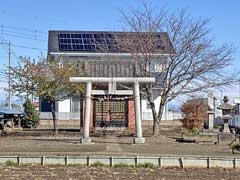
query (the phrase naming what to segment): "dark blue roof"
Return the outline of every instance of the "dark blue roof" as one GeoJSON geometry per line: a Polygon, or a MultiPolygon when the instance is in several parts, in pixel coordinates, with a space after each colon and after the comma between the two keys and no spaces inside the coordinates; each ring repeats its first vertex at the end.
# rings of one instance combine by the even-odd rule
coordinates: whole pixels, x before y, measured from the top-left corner
{"type": "Polygon", "coordinates": [[[0,114],[13,115],[20,115],[25,114],[23,111],[16,109],[0,109],[0,114]]]}

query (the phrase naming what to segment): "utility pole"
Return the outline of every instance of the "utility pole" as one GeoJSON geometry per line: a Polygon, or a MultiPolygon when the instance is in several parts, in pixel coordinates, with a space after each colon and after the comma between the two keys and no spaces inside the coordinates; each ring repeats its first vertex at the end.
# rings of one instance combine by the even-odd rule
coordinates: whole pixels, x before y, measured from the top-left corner
{"type": "Polygon", "coordinates": [[[9,109],[13,108],[11,106],[11,73],[10,75],[11,71],[11,44],[9,41],[8,46],[8,109],[9,109]]]}
{"type": "Polygon", "coordinates": [[[238,97],[240,100],[240,80],[238,81],[239,83],[239,97],[238,97]]]}

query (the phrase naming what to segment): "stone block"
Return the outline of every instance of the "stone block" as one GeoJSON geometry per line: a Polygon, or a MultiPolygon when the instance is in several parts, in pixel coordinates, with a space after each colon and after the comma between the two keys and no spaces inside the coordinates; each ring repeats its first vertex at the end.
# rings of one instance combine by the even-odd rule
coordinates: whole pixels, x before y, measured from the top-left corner
{"type": "Polygon", "coordinates": [[[144,144],[145,142],[145,138],[134,138],[133,141],[134,144],[144,144]]]}
{"type": "Polygon", "coordinates": [[[197,134],[189,133],[185,133],[181,135],[183,136],[182,137],[184,141],[202,142],[210,142],[217,143],[219,142],[218,135],[217,133],[203,133],[197,134]]]}
{"type": "Polygon", "coordinates": [[[80,141],[81,144],[93,144],[90,137],[86,138],[81,138],[80,141]]]}

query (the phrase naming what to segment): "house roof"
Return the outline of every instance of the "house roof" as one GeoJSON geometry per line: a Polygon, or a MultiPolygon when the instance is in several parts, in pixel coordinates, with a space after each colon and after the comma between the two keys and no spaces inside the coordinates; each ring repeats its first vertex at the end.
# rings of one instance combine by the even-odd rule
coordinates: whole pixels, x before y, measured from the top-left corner
{"type": "Polygon", "coordinates": [[[226,110],[230,110],[235,109],[233,108],[235,107],[230,104],[226,102],[223,102],[219,107],[218,105],[217,109],[226,110]]]}
{"type": "Polygon", "coordinates": [[[55,30],[50,30],[48,38],[48,53],[57,52],[68,52],[91,53],[97,53],[101,52],[106,53],[123,53],[127,50],[119,47],[118,42],[124,39],[134,38],[137,39],[140,37],[146,38],[152,36],[156,41],[156,49],[155,53],[162,54],[169,54],[174,52],[173,47],[170,41],[168,34],[165,32],[158,32],[152,33],[142,32],[136,33],[138,32],[124,32],[102,31],[77,31],[55,30]]]}
{"type": "Polygon", "coordinates": [[[0,109],[0,114],[9,115],[20,115],[25,114],[23,111],[16,109],[0,109]]]}

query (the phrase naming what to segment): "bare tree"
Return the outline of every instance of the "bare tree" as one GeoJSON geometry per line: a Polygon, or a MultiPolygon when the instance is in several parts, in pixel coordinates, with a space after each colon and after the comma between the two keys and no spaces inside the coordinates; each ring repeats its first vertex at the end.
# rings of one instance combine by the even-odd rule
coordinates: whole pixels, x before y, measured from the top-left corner
{"type": "Polygon", "coordinates": [[[131,32],[124,35],[116,36],[117,43],[120,50],[131,54],[135,62],[135,70],[136,76],[142,77],[155,76],[157,81],[155,85],[148,85],[142,88],[142,93],[146,98],[150,104],[152,111],[154,121],[153,130],[153,135],[158,135],[160,122],[162,118],[163,111],[165,104],[172,100],[178,96],[204,90],[231,83],[236,80],[236,76],[225,69],[231,65],[235,51],[234,47],[226,43],[220,46],[215,46],[208,28],[209,19],[194,19],[184,10],[177,11],[173,13],[169,13],[163,10],[158,12],[154,11],[148,3],[143,3],[143,10],[136,10],[132,9],[127,12],[121,12],[124,31],[131,32]],[[157,68],[162,71],[156,74],[151,73],[151,65],[156,62],[156,58],[159,63],[157,68]],[[154,102],[154,97],[156,94],[162,97],[159,104],[159,109],[156,109],[154,102]],[[167,58],[161,58],[167,54],[167,58]]]}

